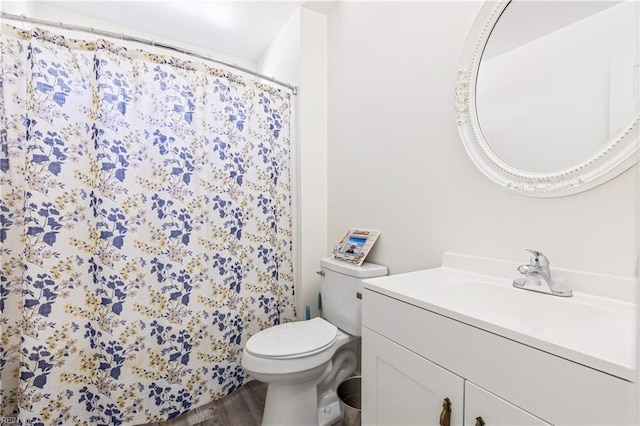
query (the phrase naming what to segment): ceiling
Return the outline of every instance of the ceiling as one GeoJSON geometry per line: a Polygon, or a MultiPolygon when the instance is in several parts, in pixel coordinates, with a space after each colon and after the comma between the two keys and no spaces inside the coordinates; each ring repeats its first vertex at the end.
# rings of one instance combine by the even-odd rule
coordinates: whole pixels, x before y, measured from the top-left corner
{"type": "Polygon", "coordinates": [[[335,1],[307,0],[274,1],[218,0],[113,1],[101,0],[68,1],[46,0],[35,0],[36,3],[65,10],[153,34],[211,51],[256,62],[294,13],[301,5],[326,14],[335,1]]]}

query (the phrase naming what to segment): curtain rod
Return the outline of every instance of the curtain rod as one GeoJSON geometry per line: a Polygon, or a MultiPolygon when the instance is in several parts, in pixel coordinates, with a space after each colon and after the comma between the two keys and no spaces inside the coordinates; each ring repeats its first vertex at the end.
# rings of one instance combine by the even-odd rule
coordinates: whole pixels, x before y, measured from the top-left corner
{"type": "Polygon", "coordinates": [[[250,74],[269,81],[273,83],[291,90],[297,96],[297,87],[260,73],[247,68],[205,55],[188,49],[184,49],[158,42],[124,34],[118,33],[86,27],[49,21],[27,17],[23,15],[17,15],[1,12],[1,18],[7,19],[69,30],[75,31],[79,31],[126,41],[136,42],[166,49],[208,61],[250,74]]]}

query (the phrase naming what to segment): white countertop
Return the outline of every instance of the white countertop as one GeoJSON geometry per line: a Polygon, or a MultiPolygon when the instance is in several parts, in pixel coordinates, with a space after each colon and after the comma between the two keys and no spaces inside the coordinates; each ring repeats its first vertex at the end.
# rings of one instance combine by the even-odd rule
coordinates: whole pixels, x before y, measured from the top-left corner
{"type": "Polygon", "coordinates": [[[448,267],[444,267],[366,280],[364,288],[434,312],[521,343],[629,381],[636,381],[637,315],[637,304],[630,302],[589,294],[574,290],[573,297],[565,298],[514,288],[511,279],[448,267]]]}

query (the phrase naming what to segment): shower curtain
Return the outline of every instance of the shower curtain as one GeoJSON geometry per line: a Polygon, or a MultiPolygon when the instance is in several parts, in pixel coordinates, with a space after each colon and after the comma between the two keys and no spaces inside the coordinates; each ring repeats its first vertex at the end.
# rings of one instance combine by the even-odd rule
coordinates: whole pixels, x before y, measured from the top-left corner
{"type": "Polygon", "coordinates": [[[103,40],[76,40],[42,29],[22,30],[4,25],[1,34],[0,137],[0,231],[2,271],[0,286],[0,416],[9,422],[18,418],[25,425],[105,425],[138,424],[165,420],[234,391],[247,379],[240,365],[240,354],[248,337],[263,328],[294,319],[290,169],[291,93],[229,71],[103,40]]]}

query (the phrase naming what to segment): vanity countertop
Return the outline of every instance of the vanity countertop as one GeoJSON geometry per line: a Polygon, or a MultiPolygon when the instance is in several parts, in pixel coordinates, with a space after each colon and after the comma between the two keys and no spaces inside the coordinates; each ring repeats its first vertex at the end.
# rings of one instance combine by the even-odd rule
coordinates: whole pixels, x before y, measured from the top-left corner
{"type": "MultiPolygon", "coordinates": [[[[446,257],[442,267],[366,280],[363,288],[382,294],[555,355],[629,381],[636,381],[637,305],[632,302],[581,292],[578,286],[574,286],[573,297],[565,298],[514,288],[511,279],[488,274],[451,267],[447,263],[459,266],[460,255],[451,255],[448,263],[446,257]]],[[[569,277],[567,284],[571,285],[571,274],[564,274],[569,277]]]]}

